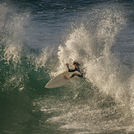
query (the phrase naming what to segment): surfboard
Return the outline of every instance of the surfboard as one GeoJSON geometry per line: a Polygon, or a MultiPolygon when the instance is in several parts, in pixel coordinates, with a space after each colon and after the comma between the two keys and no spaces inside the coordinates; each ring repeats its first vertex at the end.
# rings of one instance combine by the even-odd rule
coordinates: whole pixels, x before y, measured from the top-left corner
{"type": "Polygon", "coordinates": [[[70,72],[66,71],[58,75],[52,79],[46,84],[45,88],[54,88],[63,86],[70,83],[71,82],[77,79],[78,78],[80,77],[76,76],[72,77],[74,78],[69,78],[72,74],[76,73],[81,74],[77,71],[73,72],[70,72]],[[66,76],[70,79],[65,79],[64,76],[66,76]]]}

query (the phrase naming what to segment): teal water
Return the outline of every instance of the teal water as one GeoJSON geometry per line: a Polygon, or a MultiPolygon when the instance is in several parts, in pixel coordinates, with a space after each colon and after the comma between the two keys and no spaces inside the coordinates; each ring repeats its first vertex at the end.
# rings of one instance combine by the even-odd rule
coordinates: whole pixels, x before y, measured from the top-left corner
{"type": "Polygon", "coordinates": [[[71,1],[31,0],[33,1],[25,0],[18,1],[16,0],[4,0],[0,2],[0,101],[0,134],[79,134],[102,133],[134,133],[134,121],[133,117],[134,107],[133,91],[134,85],[133,79],[134,77],[133,68],[134,58],[133,33],[134,21],[133,17],[134,9],[134,2],[131,0],[127,1],[123,0],[117,1],[110,1],[79,0],[71,1]],[[86,80],[81,78],[65,86],[52,89],[46,89],[45,86],[50,79],[66,70],[65,64],[69,62],[71,69],[73,60],[78,60],[81,64],[86,74],[86,80]]]}

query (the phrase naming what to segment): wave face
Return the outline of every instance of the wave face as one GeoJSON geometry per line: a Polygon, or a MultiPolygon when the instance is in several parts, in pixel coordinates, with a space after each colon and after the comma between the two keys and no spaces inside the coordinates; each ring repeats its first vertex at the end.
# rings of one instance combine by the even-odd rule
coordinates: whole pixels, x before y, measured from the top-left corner
{"type": "Polygon", "coordinates": [[[133,65],[134,61],[133,54],[133,15],[134,11],[133,6],[133,2],[123,1],[91,1],[49,1],[37,0],[29,1],[19,1],[13,0],[11,1],[4,1],[0,2],[0,99],[1,97],[0,106],[0,133],[6,134],[10,133],[29,134],[40,134],[45,133],[50,134],[54,133],[63,134],[108,133],[133,133],[134,93],[133,89],[134,87],[133,78],[134,80],[133,65]],[[74,60],[78,60],[85,74],[86,80],[81,78],[65,86],[53,89],[46,89],[45,86],[50,79],[66,70],[65,63],[69,63],[71,69],[73,68],[72,64],[74,60]]]}

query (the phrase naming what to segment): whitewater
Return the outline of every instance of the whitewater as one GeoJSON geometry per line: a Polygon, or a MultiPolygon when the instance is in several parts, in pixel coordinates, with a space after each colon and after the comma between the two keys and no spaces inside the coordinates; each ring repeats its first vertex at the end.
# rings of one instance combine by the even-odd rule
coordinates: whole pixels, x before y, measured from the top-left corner
{"type": "Polygon", "coordinates": [[[4,1],[0,2],[0,99],[0,133],[5,134],[11,133],[26,134],[56,134],[79,134],[102,133],[134,133],[134,73],[133,69],[134,60],[133,31],[134,23],[133,17],[134,9],[134,1],[97,1],[87,0],[69,1],[46,1],[42,0],[38,1],[23,1],[18,2],[17,0],[8,1],[4,1]],[[87,80],[80,78],[73,82],[65,86],[52,89],[46,89],[45,86],[50,79],[59,74],[67,70],[65,64],[69,62],[70,68],[74,68],[72,64],[75,60],[79,62],[84,70],[86,79],[87,80]]]}

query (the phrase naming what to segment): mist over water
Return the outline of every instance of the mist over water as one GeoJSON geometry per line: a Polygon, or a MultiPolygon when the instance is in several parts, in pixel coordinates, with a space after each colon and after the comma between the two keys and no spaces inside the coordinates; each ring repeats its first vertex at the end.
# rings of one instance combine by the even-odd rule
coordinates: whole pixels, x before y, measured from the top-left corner
{"type": "Polygon", "coordinates": [[[98,2],[94,3],[85,1],[82,1],[80,5],[76,2],[77,6],[76,8],[71,2],[55,2],[35,1],[31,2],[27,1],[28,9],[24,3],[22,5],[17,2],[11,1],[10,5],[7,1],[0,3],[0,48],[0,86],[1,108],[0,112],[1,124],[0,132],[4,134],[9,133],[30,133],[35,134],[50,133],[70,133],[74,134],[89,133],[126,133],[133,132],[133,108],[134,102],[133,98],[134,92],[133,90],[134,86],[133,77],[134,79],[133,66],[133,54],[132,47],[133,40],[128,33],[133,34],[133,27],[131,17],[133,13],[133,6],[130,6],[129,3],[117,2],[98,2]],[[86,79],[78,79],[68,85],[59,88],[51,89],[45,89],[45,85],[50,79],[66,70],[65,64],[69,62],[70,68],[73,68],[72,64],[75,59],[79,62],[84,71],[86,79]],[[22,7],[20,11],[16,6],[22,7]],[[129,39],[129,45],[126,45],[129,39]],[[131,53],[127,50],[131,49],[131,53]]]}

